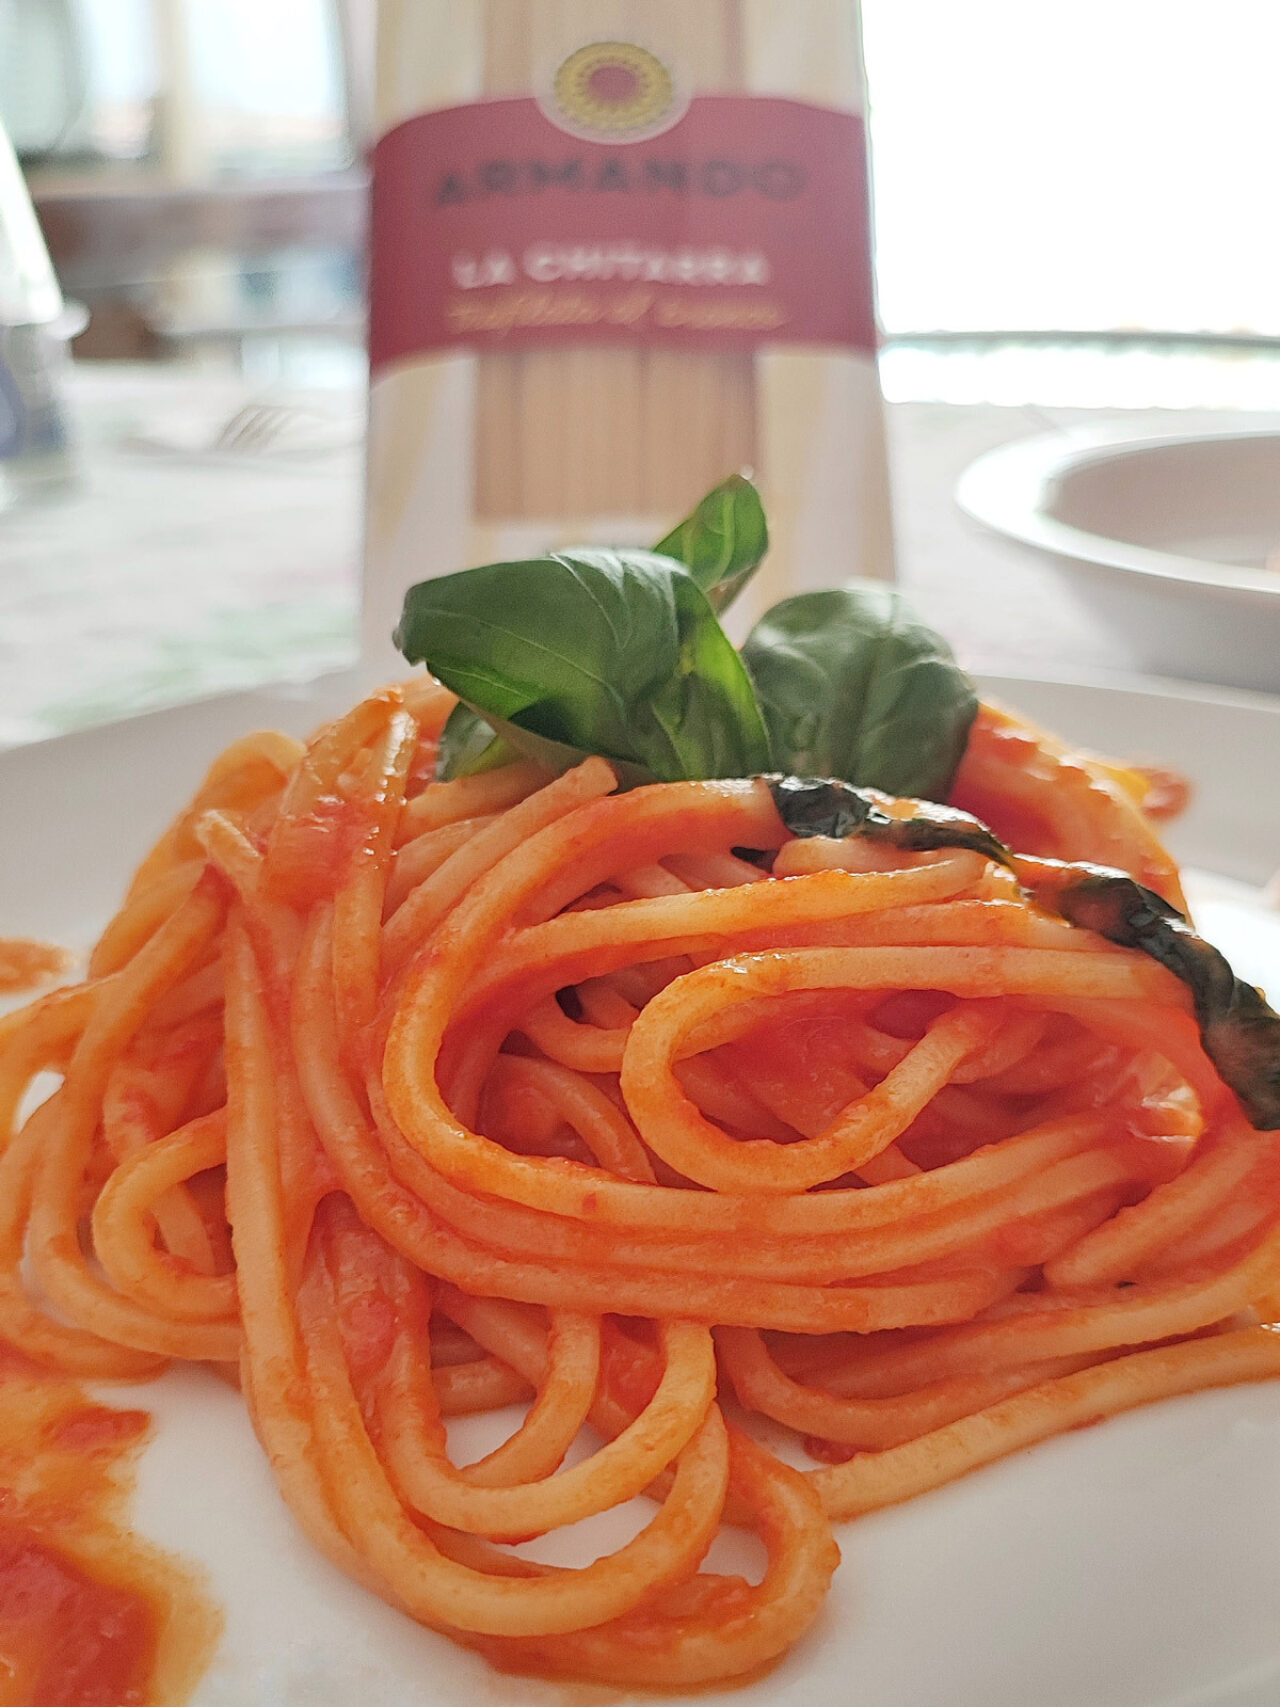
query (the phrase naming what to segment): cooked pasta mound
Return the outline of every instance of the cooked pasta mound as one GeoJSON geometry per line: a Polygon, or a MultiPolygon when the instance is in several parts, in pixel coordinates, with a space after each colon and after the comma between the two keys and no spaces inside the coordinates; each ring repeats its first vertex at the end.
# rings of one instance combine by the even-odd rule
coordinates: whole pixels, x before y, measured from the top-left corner
{"type": "MultiPolygon", "coordinates": [[[[923,1491],[1053,1434],[1166,1395],[1280,1374],[1280,1336],[1264,1327],[1279,1278],[1277,1145],[1252,1127],[1204,1051],[1188,990],[1155,960],[1063,921],[1001,865],[965,848],[911,853],[862,840],[792,837],[764,780],[659,784],[621,792],[604,758],[557,775],[526,761],[455,781],[434,781],[436,744],[453,697],[429,680],[378,693],[303,744],[265,733],[234,744],[148,858],[94,952],[87,977],[0,1021],[0,1337],[37,1363],[83,1377],[137,1380],[177,1359],[231,1366],[284,1498],[307,1536],[371,1591],[507,1669],[677,1688],[756,1673],[805,1635],[839,1560],[833,1525],[923,1491]],[[578,1569],[541,1564],[518,1544],[635,1500],[632,1538],[578,1569]],[[508,1437],[475,1464],[450,1457],[447,1418],[507,1409],[508,1437]],[[768,1559],[757,1581],[702,1568],[723,1525],[756,1531],[768,1559]],[[21,1122],[32,1079],[49,1070],[60,1085],[21,1122]]],[[[1177,875],[1141,814],[1142,778],[1071,753],[1001,712],[983,710],[956,791],[1026,854],[1118,864],[1176,901],[1177,875]]]]}

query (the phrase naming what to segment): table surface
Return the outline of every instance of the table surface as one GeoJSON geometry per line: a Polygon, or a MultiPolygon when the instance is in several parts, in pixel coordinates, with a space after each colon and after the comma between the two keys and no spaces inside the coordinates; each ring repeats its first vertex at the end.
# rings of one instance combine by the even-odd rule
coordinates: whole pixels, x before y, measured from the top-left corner
{"type": "Polygon", "coordinates": [[[1139,673],[1139,654],[1127,637],[1078,596],[1069,583],[1028,549],[992,533],[957,509],[953,494],[960,475],[976,458],[1008,442],[1038,435],[1097,429],[1125,433],[1194,435],[1198,433],[1280,427],[1280,411],[1181,409],[1099,409],[896,401],[887,406],[900,584],[926,619],[950,639],[962,662],[974,672],[1090,680],[1139,673]]]}
{"type": "Polygon", "coordinates": [[[209,694],[284,679],[307,679],[352,661],[357,624],[362,453],[359,397],[287,393],[286,402],[321,407],[333,418],[332,444],[314,453],[267,448],[254,454],[202,450],[251,395],[235,377],[105,365],[75,369],[70,408],[79,441],[75,485],[0,512],[0,746],[14,745],[209,694]]]}
{"type": "MultiPolygon", "coordinates": [[[[203,449],[252,394],[231,376],[102,365],[75,371],[71,405],[81,436],[80,479],[66,494],[0,511],[0,746],[15,745],[209,694],[283,680],[305,680],[353,661],[357,623],[361,468],[358,395],[336,391],[284,399],[320,408],[331,427],[318,449],[271,447],[249,455],[203,449]]],[[[1217,410],[1105,410],[898,401],[887,405],[901,584],[925,618],[949,637],[964,663],[976,672],[1098,679],[1134,672],[1137,661],[1124,636],[1101,621],[1054,573],[1021,548],[993,537],[958,511],[952,496],[958,475],[975,457],[1010,440],[1087,425],[1184,432],[1280,424],[1280,414],[1217,410]]]]}

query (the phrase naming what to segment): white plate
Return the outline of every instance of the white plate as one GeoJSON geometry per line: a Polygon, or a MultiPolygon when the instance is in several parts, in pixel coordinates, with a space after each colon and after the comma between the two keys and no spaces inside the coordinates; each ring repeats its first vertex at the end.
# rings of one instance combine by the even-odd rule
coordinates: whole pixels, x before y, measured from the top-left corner
{"type": "MultiPolygon", "coordinates": [[[[1139,1707],[1275,1707],[1280,1698],[1280,1383],[1175,1400],[1042,1445],[905,1506],[840,1528],[844,1560],[819,1628],[766,1679],[745,1689],[696,1697],[713,1707],[1139,1707]]],[[[205,1568],[227,1619],[225,1641],[193,1700],[204,1707],[595,1707],[612,1693],[506,1678],[351,1585],[300,1538],[278,1497],[237,1395],[199,1371],[177,1371],[153,1386],[106,1395],[147,1405],[158,1417],[157,1437],[142,1461],[136,1516],[140,1530],[205,1568]]],[[[199,764],[236,733],[267,721],[303,730],[349,696],[351,685],[334,679],[308,694],[222,700],[0,756],[0,934],[28,930],[86,943],[151,835],[192,787],[199,764]]],[[[1240,971],[1280,991],[1280,921],[1249,888],[1280,865],[1280,704],[1254,696],[1183,695],[1157,685],[1104,688],[999,680],[982,686],[1080,741],[1183,765],[1199,784],[1199,803],[1175,838],[1185,856],[1223,877],[1193,883],[1201,919],[1230,947],[1240,971]]]]}
{"type": "Polygon", "coordinates": [[[1275,567],[1280,535],[1280,434],[1267,430],[1182,436],[1116,433],[1113,429],[1079,429],[1017,441],[987,453],[964,471],[956,487],[956,502],[976,520],[1040,554],[1130,639],[1143,668],[1250,689],[1280,692],[1280,574],[1275,567]]]}

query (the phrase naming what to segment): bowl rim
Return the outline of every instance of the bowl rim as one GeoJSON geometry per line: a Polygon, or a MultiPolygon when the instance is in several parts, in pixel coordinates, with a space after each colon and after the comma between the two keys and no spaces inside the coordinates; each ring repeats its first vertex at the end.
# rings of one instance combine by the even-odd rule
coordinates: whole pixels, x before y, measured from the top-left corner
{"type": "Polygon", "coordinates": [[[1245,595],[1255,603],[1280,599],[1280,574],[1268,569],[1230,565],[1134,545],[1085,530],[1057,519],[1047,511],[1057,482],[1074,470],[1151,450],[1209,442],[1280,441],[1280,427],[1184,433],[1118,431],[1113,428],[1073,428],[1016,440],[988,451],[963,470],[954,489],[955,502],[969,516],[992,531],[1087,568],[1113,570],[1159,580],[1194,584],[1204,589],[1245,595]]]}

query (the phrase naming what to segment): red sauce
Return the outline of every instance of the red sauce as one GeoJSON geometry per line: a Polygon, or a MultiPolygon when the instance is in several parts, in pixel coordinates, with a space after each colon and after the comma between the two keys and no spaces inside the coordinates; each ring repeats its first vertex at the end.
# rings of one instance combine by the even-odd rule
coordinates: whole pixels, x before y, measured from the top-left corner
{"type": "Polygon", "coordinates": [[[613,1325],[606,1323],[604,1338],[604,1365],[605,1381],[609,1395],[632,1415],[639,1415],[651,1401],[661,1378],[662,1366],[660,1358],[649,1348],[639,1344],[613,1325]]]}
{"type": "Polygon", "coordinates": [[[173,1707],[185,1700],[208,1660],[219,1620],[184,1569],[130,1533],[123,1522],[133,1460],[151,1425],[147,1412],[98,1405],[70,1380],[44,1374],[7,1352],[0,1352],[0,1701],[13,1707],[173,1707]]]}
{"type": "Polygon", "coordinates": [[[919,991],[904,990],[893,993],[883,999],[873,1010],[870,1019],[872,1025],[891,1036],[905,1041],[920,1039],[932,1023],[955,1005],[954,998],[944,992],[923,990],[919,991]]]}
{"type": "Polygon", "coordinates": [[[305,907],[332,894],[340,882],[353,852],[371,831],[370,813],[367,805],[332,793],[320,796],[309,815],[281,822],[272,851],[271,885],[273,893],[294,906],[305,907]]]}
{"type": "Polygon", "coordinates": [[[826,1464],[837,1465],[849,1462],[857,1453],[857,1449],[843,1443],[831,1441],[818,1436],[805,1436],[803,1442],[804,1449],[811,1458],[826,1464]]]}
{"type": "Polygon", "coordinates": [[[1050,823],[1029,802],[1012,800],[1004,795],[962,779],[952,793],[950,804],[969,813],[992,828],[1006,845],[1022,853],[1061,858],[1069,857],[1050,823]]]}
{"type": "Polygon", "coordinates": [[[98,1581],[66,1553],[41,1539],[35,1532],[6,1526],[0,1533],[0,1651],[11,1680],[20,1684],[22,1700],[36,1707],[141,1707],[148,1701],[157,1648],[158,1610],[129,1589],[98,1581]]]}
{"type": "Polygon", "coordinates": [[[0,993],[11,994],[21,992],[56,978],[69,967],[71,957],[62,949],[30,939],[0,937],[0,993]]]}

